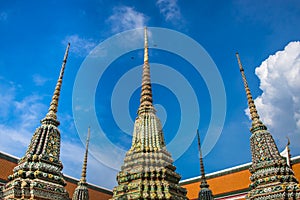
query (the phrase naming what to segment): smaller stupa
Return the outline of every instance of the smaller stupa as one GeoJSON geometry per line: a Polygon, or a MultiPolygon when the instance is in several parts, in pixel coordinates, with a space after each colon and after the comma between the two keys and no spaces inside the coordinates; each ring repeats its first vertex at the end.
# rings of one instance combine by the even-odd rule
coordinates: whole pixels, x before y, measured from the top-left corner
{"type": "Polygon", "coordinates": [[[198,130],[197,129],[198,143],[198,148],[200,156],[200,160],[199,158],[200,164],[200,170],[201,174],[200,183],[200,190],[198,196],[198,200],[214,200],[212,192],[209,188],[209,186],[206,180],[205,172],[204,167],[202,152],[201,148],[200,135],[198,130]]]}
{"type": "Polygon", "coordinates": [[[87,163],[88,154],[88,150],[90,135],[90,128],[88,128],[88,133],[86,143],[86,147],[83,164],[82,168],[82,172],[80,182],[79,180],[78,185],[73,194],[73,196],[72,200],[89,200],[89,196],[86,179],[87,163]]]}

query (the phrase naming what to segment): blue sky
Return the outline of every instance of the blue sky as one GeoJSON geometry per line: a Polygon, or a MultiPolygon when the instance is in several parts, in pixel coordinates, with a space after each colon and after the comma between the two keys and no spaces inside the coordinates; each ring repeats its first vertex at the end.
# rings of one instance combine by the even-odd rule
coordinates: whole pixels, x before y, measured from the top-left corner
{"type": "MultiPolygon", "coordinates": [[[[194,110],[188,110],[186,118],[193,131],[186,133],[187,137],[195,136],[198,127],[202,138],[207,141],[206,135],[209,126],[221,130],[219,138],[210,151],[207,145],[202,145],[207,154],[204,159],[207,173],[249,162],[251,158],[249,142],[249,133],[250,121],[245,112],[247,104],[242,81],[239,72],[235,55],[237,50],[240,54],[250,88],[257,104],[259,114],[273,135],[280,152],[287,142],[286,136],[291,137],[291,155],[300,155],[300,148],[295,141],[300,140],[300,82],[299,78],[300,72],[300,25],[300,3],[296,1],[225,1],[178,1],[174,0],[124,1],[26,1],[1,1],[0,14],[0,134],[0,150],[19,157],[23,156],[38,123],[46,114],[57,79],[67,42],[71,42],[71,48],[64,78],[58,112],[62,140],[61,159],[64,165],[63,173],[79,178],[84,150],[84,138],[86,134],[83,128],[89,120],[89,115],[82,122],[74,117],[74,113],[79,106],[74,99],[75,83],[89,53],[95,48],[101,49],[103,43],[116,34],[125,31],[149,26],[150,38],[150,61],[153,70],[152,77],[157,83],[153,85],[153,96],[159,116],[164,124],[164,132],[167,143],[171,141],[180,126],[181,118],[186,111],[183,104],[193,96],[182,97],[180,92],[186,89],[186,85],[175,89],[163,84],[163,79],[172,82],[172,76],[167,75],[159,79],[160,69],[171,69],[188,81],[195,94],[198,103],[194,110]],[[212,92],[222,92],[222,88],[211,92],[204,77],[195,70],[188,59],[158,48],[163,45],[155,40],[155,28],[164,28],[179,32],[192,39],[204,48],[214,62],[223,83],[226,101],[222,101],[226,106],[224,126],[219,127],[220,123],[212,124],[212,92]],[[194,122],[197,116],[199,110],[200,121],[194,122]]],[[[119,81],[125,79],[119,91],[141,80],[139,67],[143,61],[143,49],[135,49],[118,57],[108,66],[98,66],[100,71],[105,69],[96,85],[96,91],[92,97],[97,118],[106,138],[117,148],[126,151],[131,145],[131,134],[139,100],[139,89],[134,87],[126,101],[114,89],[119,81]],[[116,120],[128,112],[128,126],[121,125],[116,120]],[[124,111],[115,108],[113,103],[120,104],[124,111]]],[[[102,139],[92,126],[91,153],[89,159],[87,178],[89,182],[108,188],[116,185],[115,179],[117,171],[110,167],[120,164],[116,160],[122,159],[122,155],[116,158],[114,152],[104,148],[102,139]]],[[[199,175],[199,167],[196,137],[175,163],[178,171],[184,179],[199,175]]],[[[101,56],[115,54],[113,45],[102,51],[101,56]]],[[[124,41],[125,46],[133,41],[138,43],[143,41],[137,36],[124,41]]],[[[80,83],[81,91],[88,91],[90,80],[80,83]]],[[[173,41],[173,47],[184,45],[173,41]]],[[[215,82],[216,73],[208,79],[215,82]]],[[[185,141],[177,141],[181,151],[180,143],[185,141]]]]}

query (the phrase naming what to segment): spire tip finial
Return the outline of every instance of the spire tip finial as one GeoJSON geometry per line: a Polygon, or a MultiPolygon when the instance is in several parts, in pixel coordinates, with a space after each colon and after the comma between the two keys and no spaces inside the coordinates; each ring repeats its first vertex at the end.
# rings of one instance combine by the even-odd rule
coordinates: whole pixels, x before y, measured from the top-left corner
{"type": "Polygon", "coordinates": [[[88,151],[90,136],[90,125],[88,128],[88,132],[86,142],[86,146],[84,158],[82,169],[81,179],[80,182],[85,183],[86,183],[86,177],[87,165],[88,151]]]}
{"type": "Polygon", "coordinates": [[[144,32],[144,63],[148,63],[148,37],[147,28],[145,25],[144,32]]]}
{"type": "Polygon", "coordinates": [[[152,89],[150,77],[150,68],[148,58],[148,40],[147,27],[145,27],[144,30],[144,62],[143,66],[142,83],[142,89],[140,99],[140,106],[138,110],[138,114],[147,110],[154,112],[155,112],[155,110],[152,103],[152,89]]]}
{"type": "Polygon", "coordinates": [[[238,53],[236,53],[236,55],[240,71],[244,84],[245,91],[246,93],[248,103],[248,107],[249,109],[252,122],[252,126],[251,131],[255,131],[258,126],[262,128],[263,129],[267,129],[266,126],[258,119],[260,118],[256,109],[256,107],[254,103],[250,89],[248,85],[248,84],[241,61],[238,53]]]}
{"type": "Polygon", "coordinates": [[[45,119],[47,118],[54,119],[59,125],[59,123],[57,120],[57,116],[56,116],[58,105],[59,98],[61,89],[62,81],[66,64],[68,56],[70,45],[70,43],[69,42],[65,52],[64,57],[62,64],[62,66],[60,72],[59,78],[58,78],[56,86],[52,98],[48,112],[45,119]]]}
{"type": "Polygon", "coordinates": [[[200,166],[201,178],[201,182],[200,187],[203,188],[208,188],[209,186],[206,180],[204,166],[202,152],[201,147],[201,143],[199,131],[197,128],[198,145],[198,149],[200,156],[199,160],[200,162],[200,166]]]}

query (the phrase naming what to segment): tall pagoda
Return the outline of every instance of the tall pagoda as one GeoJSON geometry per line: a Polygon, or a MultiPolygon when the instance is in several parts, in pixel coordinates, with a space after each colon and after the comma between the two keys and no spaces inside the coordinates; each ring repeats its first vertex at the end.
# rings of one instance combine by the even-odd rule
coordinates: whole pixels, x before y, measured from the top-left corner
{"type": "Polygon", "coordinates": [[[9,181],[5,186],[3,190],[3,199],[25,199],[48,200],[68,200],[69,196],[64,186],[66,185],[63,175],[61,171],[63,166],[60,160],[60,134],[58,127],[60,123],[57,119],[57,112],[58,104],[62,82],[63,77],[68,55],[70,44],[68,44],[65,53],[59,77],[57,82],[49,109],[44,119],[41,120],[41,125],[36,129],[29,146],[24,156],[18,161],[18,165],[13,169],[13,174],[8,177],[9,181]]]}
{"type": "Polygon", "coordinates": [[[90,128],[88,128],[88,133],[86,143],[86,147],[83,164],[82,168],[82,172],[80,182],[79,180],[78,185],[75,190],[73,194],[73,196],[72,200],[89,200],[89,196],[86,179],[87,164],[88,150],[90,135],[90,128]]]}
{"type": "Polygon", "coordinates": [[[140,105],[137,112],[137,116],[135,121],[132,142],[132,146],[126,154],[123,165],[117,176],[118,185],[113,190],[113,195],[112,200],[131,199],[171,199],[186,200],[186,190],[178,185],[181,178],[179,174],[175,172],[176,168],[173,164],[171,154],[167,151],[164,139],[161,122],[156,115],[156,111],[153,105],[152,94],[152,90],[150,76],[150,68],[148,60],[148,48],[147,27],[144,30],[144,59],[142,79],[142,84],[140,100],[140,105]]]}
{"type": "Polygon", "coordinates": [[[198,143],[198,148],[200,156],[200,160],[199,158],[200,164],[200,170],[201,174],[200,183],[200,190],[198,196],[198,200],[214,200],[212,192],[209,188],[209,186],[206,180],[205,172],[204,168],[202,152],[201,147],[200,136],[198,131],[197,129],[198,143]]]}
{"type": "Polygon", "coordinates": [[[236,54],[245,89],[252,122],[252,125],[250,129],[251,133],[250,142],[252,157],[252,164],[250,168],[251,175],[250,180],[251,180],[250,189],[245,199],[254,200],[269,200],[274,199],[289,200],[300,199],[300,187],[298,181],[294,175],[293,171],[287,163],[286,159],[280,155],[280,154],[272,136],[268,131],[267,128],[259,118],[245,75],[238,53],[236,54]]]}

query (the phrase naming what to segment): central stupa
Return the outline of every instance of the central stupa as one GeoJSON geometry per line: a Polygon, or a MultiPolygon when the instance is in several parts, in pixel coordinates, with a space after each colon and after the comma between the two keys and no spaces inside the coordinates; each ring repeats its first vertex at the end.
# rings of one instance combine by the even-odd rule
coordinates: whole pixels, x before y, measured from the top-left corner
{"type": "Polygon", "coordinates": [[[150,68],[148,60],[148,46],[147,28],[144,29],[144,59],[142,79],[142,84],[140,100],[140,105],[137,112],[138,115],[135,121],[131,148],[126,154],[123,165],[117,176],[118,186],[114,187],[112,200],[119,199],[174,199],[183,200],[187,199],[185,189],[179,186],[180,175],[175,172],[176,168],[173,164],[173,160],[170,153],[167,151],[161,124],[160,120],[156,115],[156,111],[153,105],[152,94],[152,90],[150,76],[150,68]]]}

